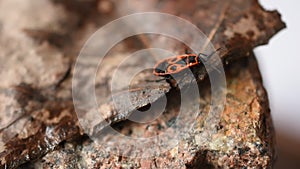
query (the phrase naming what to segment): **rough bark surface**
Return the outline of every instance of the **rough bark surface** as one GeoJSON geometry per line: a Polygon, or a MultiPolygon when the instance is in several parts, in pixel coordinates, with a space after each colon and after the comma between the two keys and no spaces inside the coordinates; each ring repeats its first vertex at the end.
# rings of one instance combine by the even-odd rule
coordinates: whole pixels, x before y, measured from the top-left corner
{"type": "MultiPolygon", "coordinates": [[[[67,168],[71,166],[75,168],[134,168],[138,167],[145,168],[241,168],[245,167],[256,168],[272,168],[276,156],[274,142],[274,131],[268,105],[267,95],[262,85],[261,77],[259,72],[255,58],[252,54],[250,57],[241,60],[230,65],[226,70],[227,74],[228,90],[225,110],[219,115],[217,124],[215,124],[215,119],[207,119],[210,106],[210,88],[207,81],[203,81],[204,84],[200,85],[203,100],[201,100],[202,104],[201,115],[195,119],[195,125],[191,131],[179,141],[178,145],[169,151],[154,158],[146,159],[120,157],[112,153],[104,146],[99,145],[87,138],[77,141],[69,141],[64,143],[57,149],[45,156],[37,162],[24,166],[25,168],[29,166],[39,168],[58,168],[63,166],[67,168]],[[214,125],[215,130],[210,130],[210,125],[214,125]]],[[[166,109],[166,117],[162,117],[153,122],[142,125],[130,121],[126,121],[112,126],[117,130],[125,135],[132,137],[148,137],[158,133],[162,133],[169,128],[172,122],[177,115],[179,105],[175,105],[166,109]]],[[[102,139],[109,141],[115,137],[107,133],[102,139]]],[[[171,92],[173,103],[177,101],[176,93],[171,92]]],[[[175,131],[177,126],[170,127],[175,131]]],[[[129,142],[124,142],[124,147],[129,142]]]]}
{"type": "MultiPolygon", "coordinates": [[[[277,11],[264,11],[256,0],[243,0],[221,1],[215,2],[206,0],[200,1],[164,1],[150,0],[147,4],[143,4],[139,1],[130,1],[130,5],[125,5],[126,1],[94,0],[83,1],[77,0],[32,0],[27,2],[20,0],[1,0],[0,5],[0,151],[0,168],[16,168],[23,164],[25,168],[30,166],[50,168],[57,167],[68,168],[95,167],[151,167],[155,168],[178,167],[196,168],[200,166],[205,166],[213,168],[222,167],[239,167],[246,166],[271,168],[275,156],[273,142],[274,135],[266,95],[262,85],[257,65],[251,52],[255,46],[266,44],[273,35],[285,27],[277,11]],[[186,138],[180,141],[179,145],[166,154],[150,160],[132,159],[111,155],[104,151],[99,151],[104,148],[95,144],[85,135],[79,124],[73,105],[71,91],[72,70],[81,47],[91,34],[106,23],[123,15],[140,11],[157,11],[170,13],[187,19],[200,28],[211,40],[215,48],[222,47],[226,49],[220,53],[221,58],[224,63],[229,64],[226,71],[228,88],[226,109],[220,116],[219,122],[214,131],[201,124],[210,124],[207,112],[210,95],[204,89],[210,87],[204,80],[200,85],[205,94],[203,99],[204,109],[197,119],[197,125],[186,138]],[[230,4],[226,9],[226,3],[230,4]]],[[[167,48],[177,53],[184,53],[184,45],[180,43],[168,43],[172,40],[158,35],[145,37],[132,37],[117,45],[103,61],[107,72],[98,72],[96,80],[96,95],[103,100],[108,100],[99,109],[109,123],[114,124],[116,128],[121,125],[119,132],[127,133],[130,128],[135,130],[129,132],[132,136],[151,135],[148,131],[149,127],[137,125],[126,121],[134,109],[125,107],[120,113],[115,110],[107,92],[107,85],[112,75],[111,73],[122,59],[135,50],[146,47],[159,47],[162,43],[171,45],[167,48]]],[[[143,72],[133,85],[134,108],[141,108],[150,103],[156,103],[161,96],[177,94],[166,81],[147,83],[146,79],[156,79],[150,72],[143,72]]],[[[168,118],[150,125],[168,127],[167,123],[176,113],[176,98],[167,110],[168,118]]],[[[201,77],[205,76],[206,72],[202,67],[194,73],[201,77]]],[[[139,63],[134,63],[121,69],[125,72],[130,72],[131,67],[139,63]]],[[[150,130],[158,133],[163,131],[150,130]]],[[[84,73],[90,73],[88,69],[84,73]]],[[[189,81],[183,81],[184,85],[189,81]]]]}

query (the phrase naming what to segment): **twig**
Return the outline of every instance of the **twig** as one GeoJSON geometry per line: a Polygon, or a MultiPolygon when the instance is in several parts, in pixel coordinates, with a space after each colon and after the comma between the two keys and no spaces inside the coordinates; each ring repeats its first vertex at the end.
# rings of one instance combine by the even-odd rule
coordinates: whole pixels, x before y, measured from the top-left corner
{"type": "Polygon", "coordinates": [[[226,1],[223,8],[215,25],[211,31],[209,35],[207,40],[200,51],[201,54],[205,49],[206,49],[208,45],[211,41],[219,28],[225,17],[226,12],[229,6],[229,2],[231,1],[226,1]]]}

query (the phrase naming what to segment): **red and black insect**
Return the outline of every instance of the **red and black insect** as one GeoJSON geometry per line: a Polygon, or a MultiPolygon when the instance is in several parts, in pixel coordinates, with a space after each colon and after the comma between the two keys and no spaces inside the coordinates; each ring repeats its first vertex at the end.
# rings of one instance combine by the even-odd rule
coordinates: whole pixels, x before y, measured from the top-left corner
{"type": "Polygon", "coordinates": [[[189,69],[187,68],[192,68],[202,63],[201,59],[206,60],[213,54],[209,55],[209,56],[202,53],[198,53],[200,54],[187,54],[171,57],[164,59],[158,62],[155,66],[153,72],[154,75],[168,78],[169,77],[172,75],[180,73],[184,70],[189,69]]]}

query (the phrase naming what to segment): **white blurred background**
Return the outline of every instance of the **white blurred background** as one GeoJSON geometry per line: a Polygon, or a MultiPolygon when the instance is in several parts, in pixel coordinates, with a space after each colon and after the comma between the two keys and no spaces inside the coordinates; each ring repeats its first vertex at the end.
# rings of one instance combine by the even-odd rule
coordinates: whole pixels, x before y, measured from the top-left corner
{"type": "Polygon", "coordinates": [[[265,86],[268,92],[271,111],[277,135],[277,140],[279,153],[279,157],[276,165],[276,169],[287,168],[300,168],[300,57],[298,56],[300,52],[300,1],[292,0],[260,0],[260,2],[267,10],[278,10],[282,16],[282,20],[286,23],[287,28],[278,33],[275,37],[272,38],[268,45],[256,48],[255,51],[262,74],[265,86]]]}

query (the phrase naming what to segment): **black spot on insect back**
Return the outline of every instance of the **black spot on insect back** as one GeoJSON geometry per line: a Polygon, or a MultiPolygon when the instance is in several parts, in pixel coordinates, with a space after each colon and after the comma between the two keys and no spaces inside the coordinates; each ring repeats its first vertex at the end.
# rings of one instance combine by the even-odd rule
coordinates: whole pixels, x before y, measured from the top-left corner
{"type": "Polygon", "coordinates": [[[156,67],[155,72],[160,73],[165,73],[165,70],[159,69],[161,68],[157,68],[156,67]]]}
{"type": "Polygon", "coordinates": [[[177,66],[175,65],[173,65],[169,68],[173,71],[175,71],[177,68],[177,66]]]}
{"type": "Polygon", "coordinates": [[[189,63],[196,63],[197,61],[196,62],[196,57],[190,56],[188,57],[189,63]]]}

